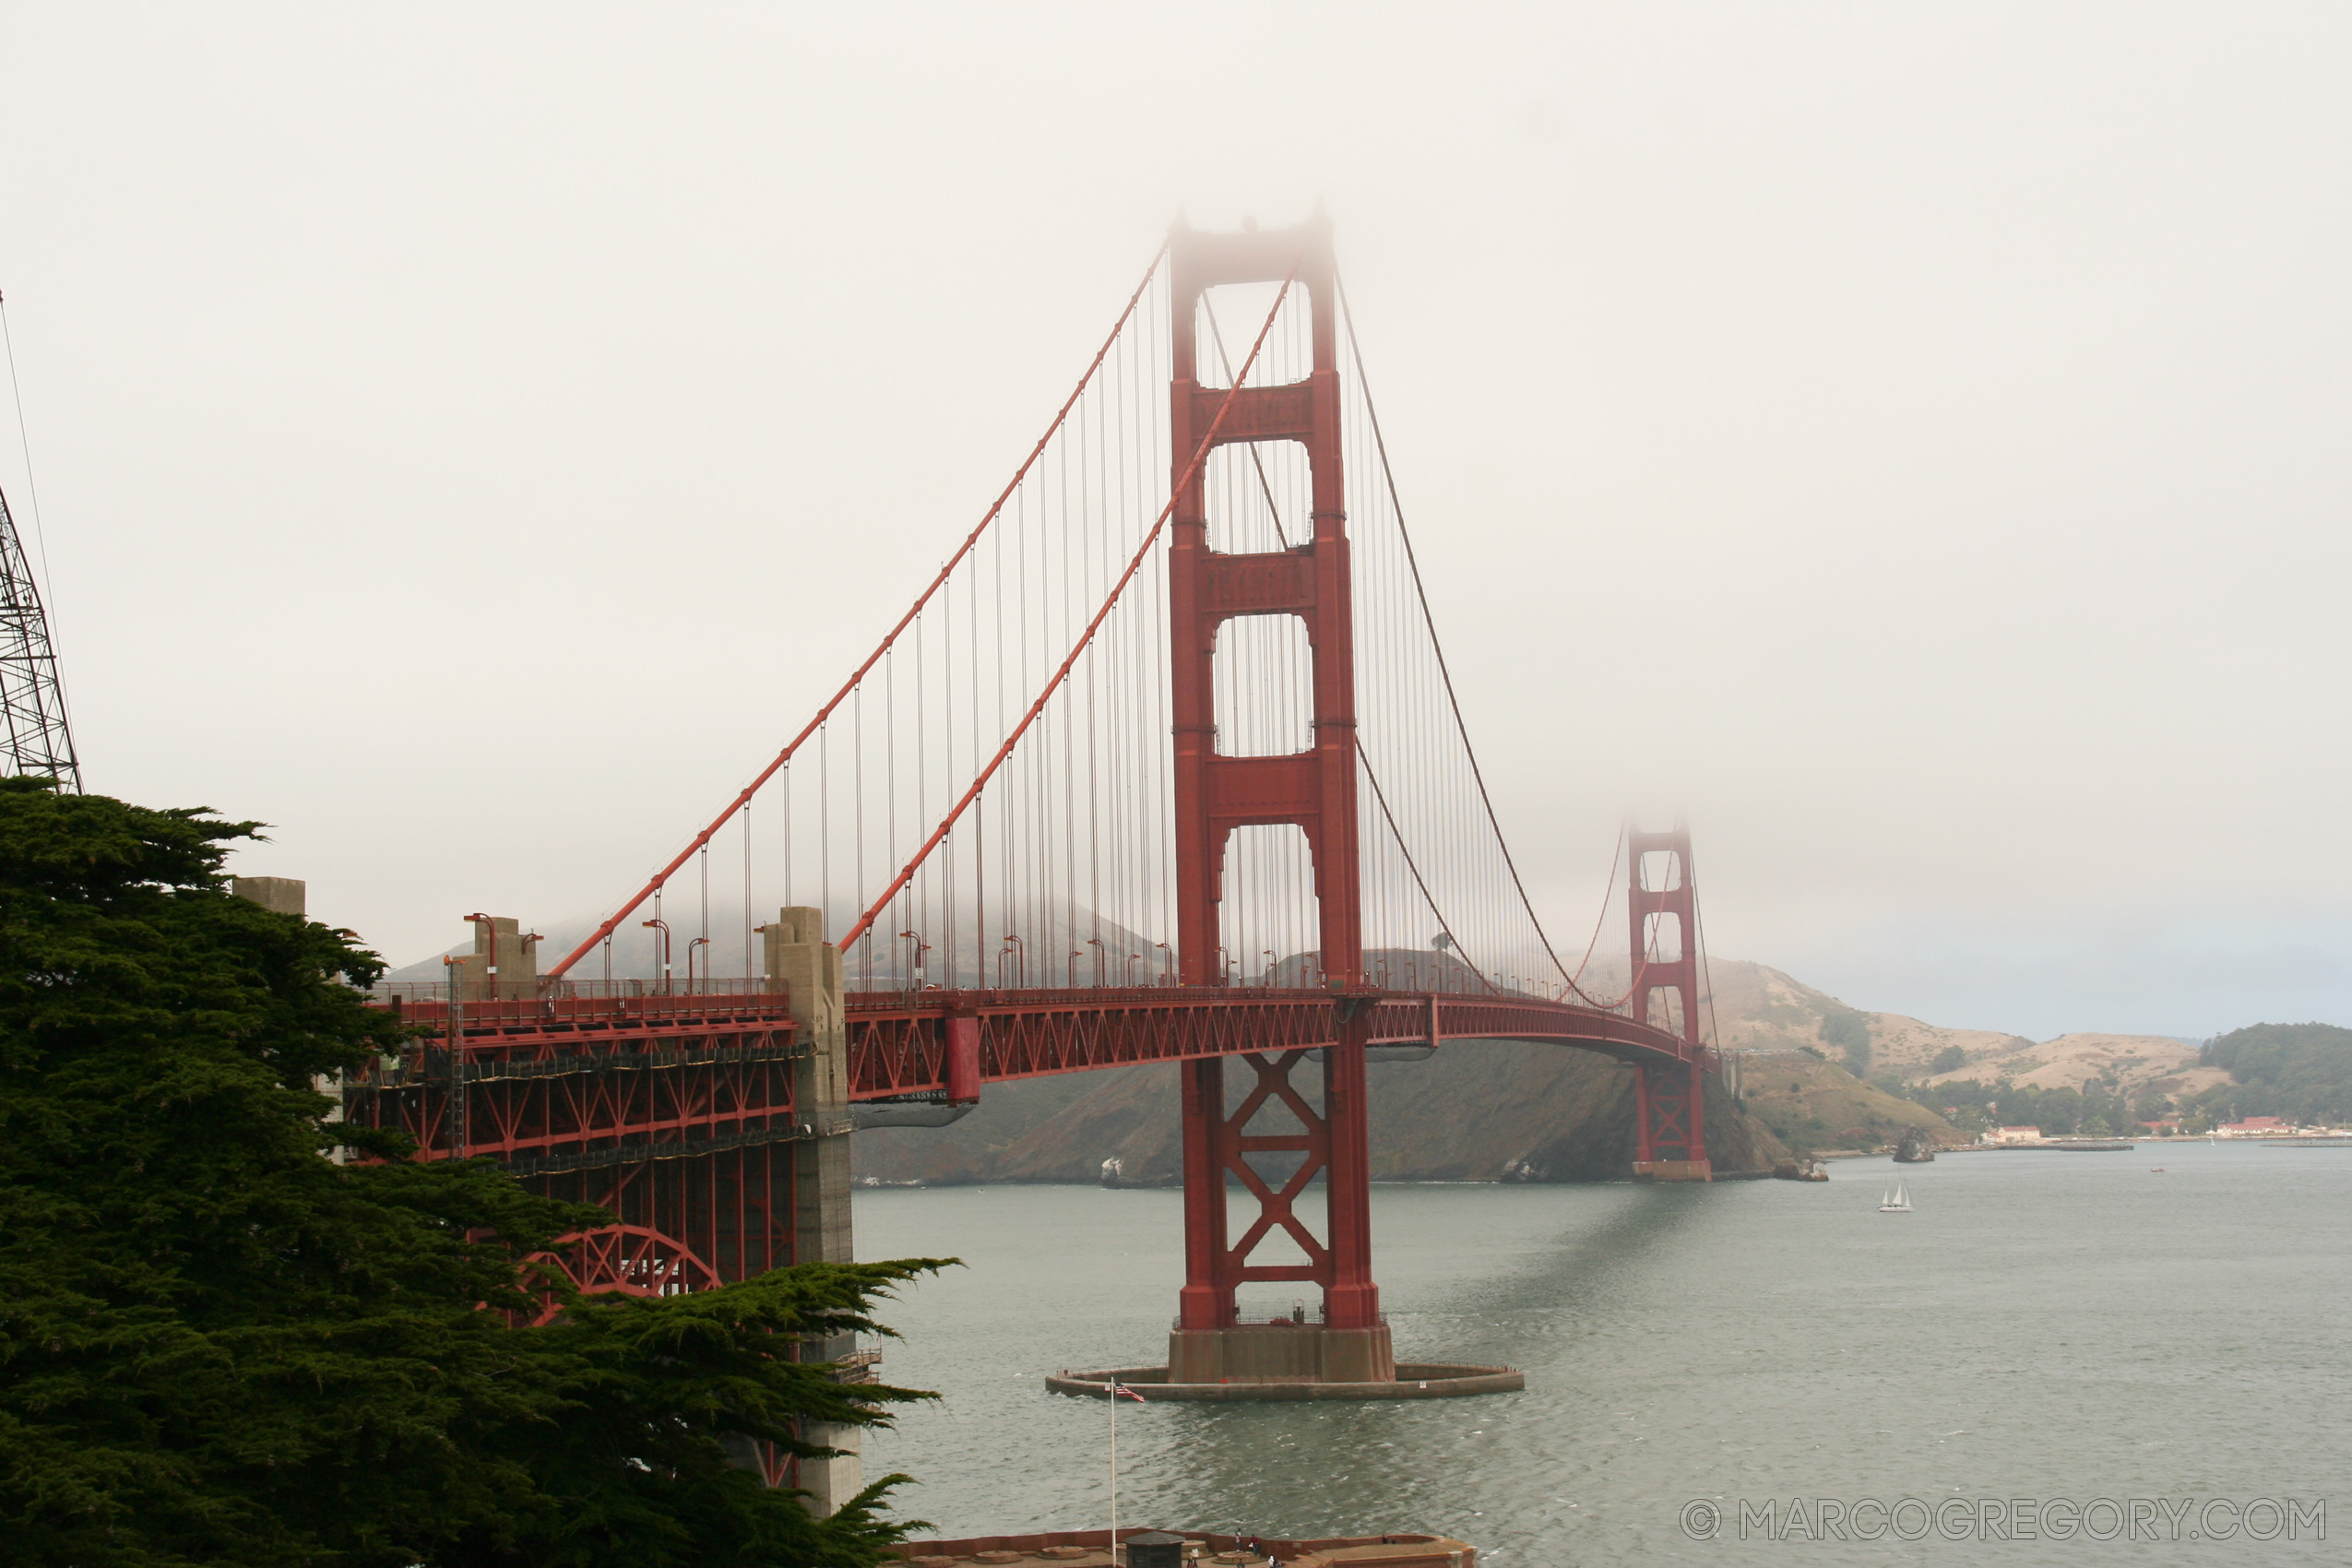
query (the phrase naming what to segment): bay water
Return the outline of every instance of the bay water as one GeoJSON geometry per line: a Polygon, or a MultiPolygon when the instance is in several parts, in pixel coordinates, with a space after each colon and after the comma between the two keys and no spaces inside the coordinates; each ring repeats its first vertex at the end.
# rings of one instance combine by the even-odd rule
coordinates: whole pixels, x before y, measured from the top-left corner
{"type": "MultiPolygon", "coordinates": [[[[1883,1158],[1833,1162],[1827,1183],[1374,1186],[1374,1263],[1400,1359],[1506,1363],[1526,1371],[1525,1392],[1451,1401],[1121,1405],[1122,1522],[1284,1537],[1433,1530],[1467,1539],[1494,1568],[1657,1564],[2341,1562],[2352,1554],[2352,1150],[2174,1141],[2111,1153],[1994,1151],[1900,1168],[1883,1158]],[[1886,1186],[1907,1183],[1912,1212],[1878,1211],[1886,1186]]],[[[1005,1185],[858,1192],[858,1256],[963,1258],[887,1305],[885,1381],[942,1395],[867,1440],[867,1474],[911,1473],[897,1504],[950,1536],[1103,1526],[1109,1515],[1108,1406],[1044,1392],[1050,1372],[1161,1362],[1182,1268],[1180,1193],[1005,1185]]],[[[1272,1286],[1253,1307],[1287,1309],[1291,1296],[1272,1286]]]]}

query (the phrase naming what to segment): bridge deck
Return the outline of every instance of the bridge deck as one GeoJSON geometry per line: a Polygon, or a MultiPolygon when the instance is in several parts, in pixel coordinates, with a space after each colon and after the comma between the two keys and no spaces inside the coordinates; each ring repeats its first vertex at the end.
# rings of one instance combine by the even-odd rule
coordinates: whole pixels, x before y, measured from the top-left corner
{"type": "Polygon", "coordinates": [[[1703,1049],[1616,1014],[1525,997],[1367,990],[1336,994],[1328,991],[1230,987],[1146,987],[1045,990],[849,993],[848,1010],[853,1098],[871,1099],[944,1087],[948,1020],[969,1017],[979,1025],[980,1080],[1002,1081],[1145,1063],[1323,1047],[1334,1043],[1343,1009],[1371,1009],[1370,1044],[1440,1044],[1453,1039],[1518,1039],[1575,1046],[1628,1060],[1687,1061],[1703,1049]]]}
{"type": "MultiPolygon", "coordinates": [[[[642,989],[457,1003],[410,987],[384,1003],[423,1031],[407,1053],[356,1075],[346,1088],[355,1120],[404,1127],[431,1158],[457,1152],[494,1156],[531,1170],[610,1161],[626,1148],[637,1157],[793,1139],[818,1132],[795,1119],[787,1064],[798,1051],[788,995],[723,983],[709,990],[668,993],[642,989]],[[450,1117],[451,1088],[468,1085],[462,1115],[450,1117]],[[453,1020],[463,1044],[454,1057],[447,1045],[453,1020]]],[[[846,1003],[851,1099],[865,1100],[945,1093],[951,1028],[959,1020],[975,1035],[981,1084],[1142,1063],[1324,1048],[1336,1039],[1343,1011],[1370,1010],[1370,1044],[1393,1045],[1503,1039],[1551,1042],[1634,1061],[1687,1061],[1705,1050],[1619,1015],[1527,997],[1416,992],[1155,986],[1151,987],[849,992],[846,1003]]]]}

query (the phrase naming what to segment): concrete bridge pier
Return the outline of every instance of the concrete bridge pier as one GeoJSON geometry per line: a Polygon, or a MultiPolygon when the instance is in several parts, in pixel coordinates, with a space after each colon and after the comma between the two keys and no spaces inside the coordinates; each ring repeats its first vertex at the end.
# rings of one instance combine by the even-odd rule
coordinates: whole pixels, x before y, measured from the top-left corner
{"type": "Polygon", "coordinates": [[[1712,1182],[1712,1173],[1704,1134],[1704,1067],[1695,1060],[1689,1063],[1642,1063],[1634,1066],[1636,1148],[1633,1170],[1636,1178],[1669,1182],[1712,1182]]]}
{"type": "MultiPolygon", "coordinates": [[[[792,1261],[852,1262],[849,1079],[841,956],[825,938],[823,910],[796,906],[780,909],[776,921],[763,928],[766,978],[787,991],[797,1046],[791,1074],[797,1136],[793,1144],[792,1261]]],[[[802,1433],[807,1441],[841,1451],[836,1458],[801,1462],[797,1484],[812,1494],[809,1505],[820,1515],[831,1514],[862,1489],[861,1434],[858,1428],[814,1424],[802,1433]]],[[[839,1360],[855,1351],[854,1335],[802,1346],[803,1360],[839,1360]]]]}

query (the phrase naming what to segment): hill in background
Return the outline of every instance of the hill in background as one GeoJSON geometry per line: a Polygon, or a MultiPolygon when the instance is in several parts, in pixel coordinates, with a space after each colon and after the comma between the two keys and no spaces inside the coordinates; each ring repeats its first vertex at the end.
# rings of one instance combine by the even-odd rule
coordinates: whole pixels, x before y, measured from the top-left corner
{"type": "MultiPolygon", "coordinates": [[[[1369,1069],[1372,1175],[1383,1181],[1602,1181],[1627,1174],[1633,1144],[1631,1071],[1598,1054],[1531,1042],[1482,1041],[1449,1045],[1423,1062],[1372,1063],[1369,1069]]],[[[1178,1067],[1155,1064],[988,1086],[976,1111],[948,1128],[864,1131],[853,1142],[853,1168],[858,1177],[895,1182],[1096,1182],[1106,1159],[1116,1158],[1126,1184],[1170,1185],[1182,1180],[1178,1067]]],[[[1705,1114],[1710,1152],[1717,1170],[1767,1170],[1789,1155],[1764,1124],[1743,1114],[1712,1077],[1705,1114]]],[[[1226,1070],[1229,1097],[1255,1079],[1251,1067],[1236,1061],[1226,1070]]],[[[1311,1064],[1301,1065],[1300,1080],[1314,1082],[1311,1064]]]]}

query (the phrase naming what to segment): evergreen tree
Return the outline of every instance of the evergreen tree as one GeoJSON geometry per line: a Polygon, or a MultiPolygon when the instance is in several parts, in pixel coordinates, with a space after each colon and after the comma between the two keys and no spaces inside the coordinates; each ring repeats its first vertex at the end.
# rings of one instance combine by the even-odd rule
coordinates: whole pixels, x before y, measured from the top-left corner
{"type": "Polygon", "coordinates": [[[904,1529],[881,1515],[889,1477],[829,1519],[728,1461],[731,1437],[805,1454],[798,1421],[876,1425],[911,1392],[840,1384],[780,1352],[794,1339],[885,1330],[869,1316],[875,1297],[935,1263],[800,1265],[711,1292],[662,1299],[578,1297],[547,1327],[519,1327],[517,1258],[607,1216],[532,1195],[489,1161],[413,1163],[400,1136],[330,1124],[316,1081],[399,1043],[400,1026],[362,999],[383,965],[351,936],[232,897],[220,872],[225,845],[255,830],[198,810],[152,811],[18,778],[0,781],[0,1535],[7,1562],[137,1568],[199,1563],[389,1568],[448,1564],[873,1564],[904,1529]],[[324,1158],[339,1141],[374,1158],[324,1158]]]}

